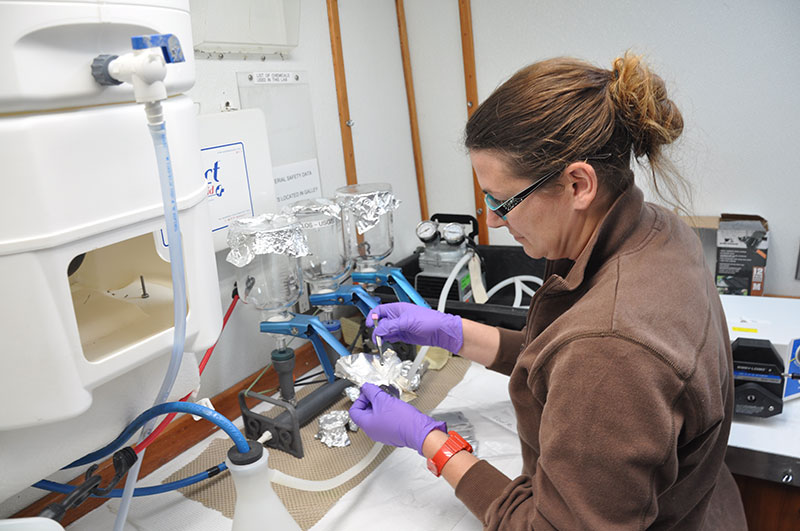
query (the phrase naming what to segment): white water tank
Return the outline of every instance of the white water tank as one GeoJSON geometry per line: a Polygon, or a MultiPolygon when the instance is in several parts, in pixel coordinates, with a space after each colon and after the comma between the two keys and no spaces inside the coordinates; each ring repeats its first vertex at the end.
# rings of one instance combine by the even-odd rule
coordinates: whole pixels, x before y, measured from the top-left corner
{"type": "MultiPolygon", "coordinates": [[[[195,83],[189,4],[183,0],[31,1],[0,0],[0,151],[4,186],[0,216],[0,327],[0,356],[4,368],[0,376],[0,440],[14,448],[14,430],[70,419],[88,410],[92,403],[92,390],[150,361],[169,357],[173,337],[172,290],[169,265],[156,251],[164,222],[156,160],[142,105],[135,104],[131,85],[100,87],[91,76],[91,62],[97,55],[129,53],[132,35],[170,33],[179,37],[187,62],[170,64],[165,82],[170,98],[163,103],[184,245],[188,306],[186,352],[200,352],[213,344],[222,325],[218,283],[193,102],[183,93],[195,83]],[[140,278],[144,278],[147,296],[143,296],[140,278]]],[[[114,431],[131,419],[121,416],[109,424],[114,431]]],[[[128,400],[119,407],[127,414],[139,407],[128,400]]],[[[146,409],[156,396],[136,397],[146,409]]],[[[58,451],[80,453],[87,443],[58,451]]],[[[7,470],[6,458],[0,458],[0,469],[7,470]]]]}

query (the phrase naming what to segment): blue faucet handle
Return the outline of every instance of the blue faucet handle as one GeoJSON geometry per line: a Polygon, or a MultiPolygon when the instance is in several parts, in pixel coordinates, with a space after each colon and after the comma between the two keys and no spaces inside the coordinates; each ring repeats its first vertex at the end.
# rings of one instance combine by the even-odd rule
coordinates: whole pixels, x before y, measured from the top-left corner
{"type": "Polygon", "coordinates": [[[178,38],[173,34],[156,34],[152,35],[142,35],[131,37],[132,46],[134,50],[140,50],[152,48],[161,48],[166,63],[171,63],[184,62],[185,58],[178,38]]]}

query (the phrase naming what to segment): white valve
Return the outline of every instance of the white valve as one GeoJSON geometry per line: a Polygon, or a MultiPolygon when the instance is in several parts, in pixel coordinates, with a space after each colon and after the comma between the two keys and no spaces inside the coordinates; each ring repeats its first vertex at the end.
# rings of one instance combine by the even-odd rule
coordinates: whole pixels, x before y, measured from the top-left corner
{"type": "Polygon", "coordinates": [[[119,81],[132,84],[136,101],[140,103],[148,103],[167,99],[167,90],[163,81],[167,73],[165,60],[160,48],[149,48],[142,50],[135,50],[119,57],[110,62],[108,66],[108,72],[111,77],[119,81]]]}
{"type": "Polygon", "coordinates": [[[181,46],[176,36],[172,34],[135,35],[131,40],[133,51],[118,57],[114,55],[98,55],[92,63],[92,74],[97,83],[104,86],[115,85],[125,82],[133,85],[136,102],[145,104],[159,102],[167,98],[167,91],[164,82],[166,75],[166,64],[185,61],[181,46]]]}

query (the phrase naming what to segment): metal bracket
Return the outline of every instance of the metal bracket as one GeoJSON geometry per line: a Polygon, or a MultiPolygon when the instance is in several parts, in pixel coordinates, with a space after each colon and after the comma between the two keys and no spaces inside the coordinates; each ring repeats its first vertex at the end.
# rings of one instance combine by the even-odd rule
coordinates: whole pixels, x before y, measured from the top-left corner
{"type": "Polygon", "coordinates": [[[371,310],[380,303],[380,299],[371,295],[361,286],[350,285],[348,286],[340,286],[336,291],[309,295],[309,302],[315,306],[352,305],[357,307],[362,314],[366,317],[371,310]]]}
{"type": "Polygon", "coordinates": [[[281,450],[299,458],[304,456],[302,443],[299,431],[300,427],[296,410],[293,405],[282,400],[269,397],[259,393],[240,391],[239,396],[239,402],[245,429],[245,435],[248,439],[257,440],[268,430],[273,437],[264,445],[281,450]],[[245,397],[257,399],[274,405],[283,408],[288,415],[282,414],[275,418],[266,417],[252,411],[247,407],[245,397]]]}
{"type": "Polygon", "coordinates": [[[301,314],[292,314],[292,319],[285,321],[264,321],[260,323],[260,331],[264,333],[270,333],[302,337],[311,341],[318,358],[330,383],[335,380],[334,369],[328,357],[324,347],[323,341],[327,343],[341,356],[346,356],[350,354],[344,346],[328,330],[318,317],[301,314]]]}
{"type": "Polygon", "coordinates": [[[239,393],[239,401],[245,428],[245,434],[248,439],[257,440],[268,430],[273,437],[265,443],[266,446],[284,451],[298,458],[302,458],[304,454],[300,431],[300,427],[306,425],[343,396],[344,389],[354,384],[343,379],[338,379],[331,383],[324,384],[298,401],[296,406],[278,399],[270,397],[257,393],[243,391],[239,393]],[[286,410],[274,418],[269,418],[254,412],[248,408],[245,401],[245,397],[254,398],[280,407],[286,410]]]}
{"type": "Polygon", "coordinates": [[[430,308],[430,306],[414,288],[404,276],[399,268],[391,268],[387,266],[382,266],[377,271],[367,272],[353,272],[351,276],[353,281],[364,284],[387,285],[393,289],[397,297],[400,301],[413,303],[425,307],[430,308]]]}

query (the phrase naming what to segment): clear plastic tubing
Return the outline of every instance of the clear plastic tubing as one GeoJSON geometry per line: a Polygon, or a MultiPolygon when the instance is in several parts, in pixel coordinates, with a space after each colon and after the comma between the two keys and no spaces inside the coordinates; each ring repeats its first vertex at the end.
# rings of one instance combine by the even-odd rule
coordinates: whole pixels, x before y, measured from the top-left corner
{"type": "MultiPolygon", "coordinates": [[[[448,277],[440,294],[438,302],[437,311],[443,312],[446,306],[447,296],[452,285],[458,273],[469,261],[473,257],[473,252],[467,252],[458,262],[453,268],[448,277]]],[[[415,377],[422,362],[429,349],[429,346],[423,346],[417,354],[408,373],[408,377],[409,381],[415,377]]]]}
{"type": "MultiPolygon", "coordinates": [[[[184,352],[186,329],[186,295],[184,265],[176,194],[173,174],[161,104],[160,102],[145,103],[148,124],[155,149],[166,225],[173,291],[174,323],[173,348],[168,368],[154,404],[157,405],[166,401],[171,391],[177,376],[184,352]]],[[[129,470],[114,527],[114,531],[123,531],[138,475],[144,456],[143,450],[133,467],[129,470]]],[[[143,440],[152,432],[156,419],[154,418],[143,427],[139,441],[143,440]]]]}

